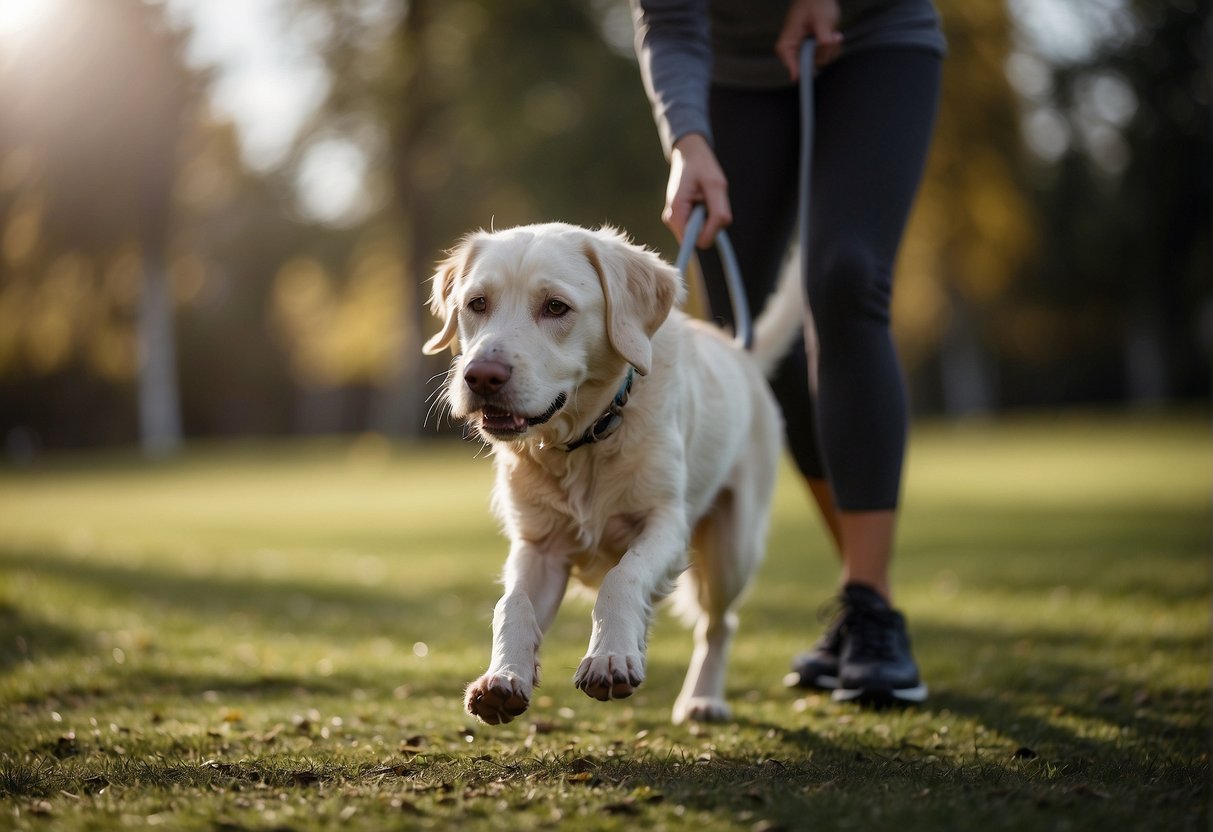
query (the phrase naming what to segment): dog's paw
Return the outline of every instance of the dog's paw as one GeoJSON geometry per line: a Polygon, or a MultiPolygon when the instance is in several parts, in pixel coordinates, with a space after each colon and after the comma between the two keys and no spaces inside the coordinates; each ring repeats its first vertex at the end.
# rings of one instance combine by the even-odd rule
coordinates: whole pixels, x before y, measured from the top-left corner
{"type": "Polygon", "coordinates": [[[728,722],[731,718],[731,708],[723,699],[711,697],[691,697],[685,700],[679,700],[674,706],[672,720],[674,724],[681,724],[687,721],[698,722],[728,722]]]}
{"type": "Polygon", "coordinates": [[[532,687],[511,674],[486,674],[467,687],[465,694],[465,705],[468,712],[482,721],[492,725],[508,723],[528,709],[532,687]]]}
{"type": "Polygon", "coordinates": [[[597,656],[587,656],[581,663],[574,677],[574,685],[591,697],[600,701],[628,698],[644,680],[644,658],[639,655],[606,654],[597,656]]]}

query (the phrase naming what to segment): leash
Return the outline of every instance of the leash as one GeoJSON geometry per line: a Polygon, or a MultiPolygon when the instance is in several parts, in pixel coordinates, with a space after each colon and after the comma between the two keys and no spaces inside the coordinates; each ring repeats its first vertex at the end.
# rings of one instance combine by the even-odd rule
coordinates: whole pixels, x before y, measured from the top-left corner
{"type": "MultiPolygon", "coordinates": [[[[813,80],[815,68],[815,41],[807,38],[802,45],[800,53],[800,98],[802,125],[800,146],[799,229],[803,261],[808,241],[813,122],[813,80]]],[[[735,323],[735,341],[744,351],[751,349],[753,342],[752,320],[736,255],[726,232],[722,229],[717,233],[715,241],[722,265],[727,290],[735,323]]],[[[706,220],[706,207],[700,202],[694,206],[685,229],[675,266],[684,277],[699,235],[706,220]]]]}
{"type": "MultiPolygon", "coordinates": [[[[722,229],[717,234],[715,239],[717,250],[721,260],[735,324],[735,340],[740,348],[749,351],[753,340],[752,322],[736,256],[726,232],[722,229]]],[[[675,266],[685,276],[687,266],[695,249],[695,242],[706,220],[706,209],[703,204],[697,204],[693,208],[684,232],[683,239],[675,266]]]]}
{"type": "Polygon", "coordinates": [[[801,46],[800,56],[800,83],[801,133],[799,167],[800,171],[799,204],[799,230],[801,250],[801,264],[807,264],[807,256],[810,226],[809,218],[812,163],[814,115],[813,98],[813,83],[815,68],[815,41],[807,38],[801,46]]]}

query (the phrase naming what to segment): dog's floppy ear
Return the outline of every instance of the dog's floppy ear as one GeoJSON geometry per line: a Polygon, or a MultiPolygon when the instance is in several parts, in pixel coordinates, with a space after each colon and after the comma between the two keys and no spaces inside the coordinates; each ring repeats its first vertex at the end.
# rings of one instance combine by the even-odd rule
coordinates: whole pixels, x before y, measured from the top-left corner
{"type": "Polygon", "coordinates": [[[680,274],[653,252],[630,243],[621,235],[611,229],[592,231],[585,243],[585,255],[599,276],[604,294],[607,335],[612,348],[642,375],[647,375],[650,369],[652,354],[651,339],[676,303],[680,303],[684,295],[684,286],[680,274]]]}
{"type": "Polygon", "coordinates": [[[475,239],[468,236],[445,259],[438,264],[436,273],[432,276],[432,290],[429,304],[431,312],[443,322],[442,329],[425,343],[422,349],[424,354],[433,355],[452,345],[455,341],[458,327],[458,318],[454,295],[455,285],[470,266],[475,256],[475,239]]]}

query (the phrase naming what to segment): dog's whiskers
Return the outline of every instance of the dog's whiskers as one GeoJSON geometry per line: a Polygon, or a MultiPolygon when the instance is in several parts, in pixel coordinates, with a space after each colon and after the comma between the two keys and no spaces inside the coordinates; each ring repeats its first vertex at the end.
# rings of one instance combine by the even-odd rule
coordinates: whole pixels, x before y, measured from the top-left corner
{"type": "Polygon", "coordinates": [[[429,404],[423,425],[428,427],[431,417],[435,417],[435,431],[441,430],[444,418],[449,426],[452,407],[449,392],[449,382],[455,369],[454,361],[447,370],[436,374],[429,379],[425,384],[430,385],[437,381],[441,381],[425,399],[429,404]]]}

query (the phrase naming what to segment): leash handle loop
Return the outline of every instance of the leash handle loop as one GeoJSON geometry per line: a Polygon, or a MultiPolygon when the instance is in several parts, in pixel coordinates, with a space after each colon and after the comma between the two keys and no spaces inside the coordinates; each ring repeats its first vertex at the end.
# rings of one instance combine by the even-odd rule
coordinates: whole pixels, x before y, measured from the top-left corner
{"type": "MultiPolygon", "coordinates": [[[[722,230],[716,234],[716,247],[721,260],[727,289],[735,323],[735,340],[744,350],[750,350],[753,340],[752,321],[741,277],[740,268],[733,248],[726,232],[722,230]]],[[[675,266],[684,276],[695,247],[695,243],[706,220],[706,207],[701,203],[694,206],[687,223],[675,266]]]]}

